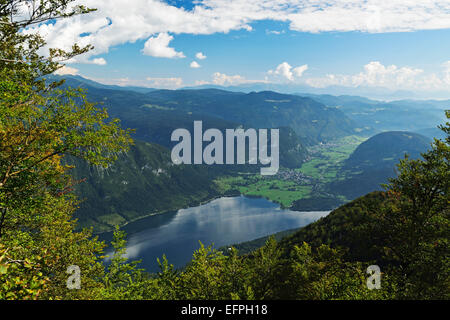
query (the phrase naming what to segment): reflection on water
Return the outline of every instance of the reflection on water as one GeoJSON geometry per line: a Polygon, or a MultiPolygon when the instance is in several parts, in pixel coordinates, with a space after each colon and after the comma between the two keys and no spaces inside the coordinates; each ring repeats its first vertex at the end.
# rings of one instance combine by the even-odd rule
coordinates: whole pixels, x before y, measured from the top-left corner
{"type": "MultiPolygon", "coordinates": [[[[128,235],[127,257],[142,260],[141,266],[151,272],[158,271],[156,258],[165,254],[170,263],[178,267],[184,266],[191,258],[194,250],[198,249],[200,240],[205,245],[213,244],[216,248],[230,244],[248,241],[281,231],[304,226],[328,214],[330,212],[299,212],[281,209],[278,205],[265,199],[241,197],[220,198],[201,206],[180,210],[176,212],[147,217],[127,225],[123,229],[128,235]]],[[[111,232],[101,237],[106,240],[111,239],[111,232]]]]}

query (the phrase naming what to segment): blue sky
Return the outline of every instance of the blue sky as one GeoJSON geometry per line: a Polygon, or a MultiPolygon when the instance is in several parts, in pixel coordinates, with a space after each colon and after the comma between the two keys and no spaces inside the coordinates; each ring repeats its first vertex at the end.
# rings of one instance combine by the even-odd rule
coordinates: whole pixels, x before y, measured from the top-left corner
{"type": "Polygon", "coordinates": [[[371,61],[379,61],[386,65],[396,65],[416,67],[438,72],[442,63],[450,59],[450,41],[443,41],[444,38],[450,40],[450,30],[442,30],[375,34],[356,32],[331,32],[315,34],[294,31],[290,31],[285,24],[265,21],[254,23],[254,31],[233,31],[228,34],[198,35],[177,35],[171,43],[171,46],[184,53],[187,58],[179,59],[171,59],[146,56],[141,53],[145,40],[130,44],[121,45],[113,48],[109,54],[99,56],[107,59],[108,65],[93,69],[92,65],[74,64],[84,74],[94,77],[104,74],[117,77],[117,75],[144,79],[146,76],[163,77],[168,76],[173,77],[182,76],[187,83],[201,79],[207,79],[214,72],[242,74],[251,79],[263,79],[265,72],[275,67],[281,62],[287,61],[290,65],[299,65],[308,64],[309,68],[306,74],[319,75],[330,73],[359,73],[364,65],[371,61]],[[198,51],[207,55],[207,59],[199,60],[194,57],[198,51]],[[188,66],[194,60],[201,64],[201,68],[193,69],[188,66]],[[284,31],[284,34],[268,34],[268,31],[284,31]]]}
{"type": "Polygon", "coordinates": [[[173,88],[203,84],[234,85],[262,82],[325,88],[329,86],[356,87],[382,87],[394,90],[411,90],[429,92],[450,92],[450,2],[432,1],[416,6],[413,1],[405,0],[380,1],[264,0],[250,2],[243,0],[201,0],[194,3],[188,1],[116,0],[114,8],[103,0],[78,1],[99,8],[96,13],[48,26],[41,26],[34,30],[46,34],[49,46],[65,48],[75,41],[84,44],[91,43],[97,48],[89,54],[69,62],[60,74],[78,74],[104,83],[126,85],[173,88]],[[195,56],[201,52],[205,58],[200,59],[195,56]]]}

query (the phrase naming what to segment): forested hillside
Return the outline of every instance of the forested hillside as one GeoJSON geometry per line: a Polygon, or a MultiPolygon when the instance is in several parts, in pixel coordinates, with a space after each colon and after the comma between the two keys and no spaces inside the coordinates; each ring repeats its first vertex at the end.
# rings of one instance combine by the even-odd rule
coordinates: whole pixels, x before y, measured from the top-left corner
{"type": "Polygon", "coordinates": [[[249,128],[268,128],[291,127],[304,145],[309,145],[335,138],[358,133],[354,130],[358,125],[349,119],[340,111],[334,108],[329,108],[309,98],[305,98],[294,95],[281,94],[274,92],[255,92],[247,94],[214,89],[194,90],[154,90],[144,94],[133,91],[116,90],[92,85],[89,81],[83,83],[80,78],[69,78],[65,81],[67,86],[86,88],[88,97],[93,101],[102,102],[112,116],[120,118],[125,126],[136,129],[136,137],[145,141],[158,143],[166,146],[170,145],[170,134],[175,128],[188,127],[195,120],[203,120],[206,128],[232,128],[231,124],[240,125],[249,128]]]}
{"type": "Polygon", "coordinates": [[[212,180],[222,172],[212,167],[183,165],[177,166],[172,164],[169,150],[161,146],[144,142],[136,141],[128,152],[120,155],[115,163],[106,168],[91,166],[86,162],[71,158],[68,163],[75,166],[70,172],[75,181],[80,181],[74,187],[78,196],[81,201],[80,206],[75,215],[79,223],[79,227],[88,227],[93,226],[96,232],[109,230],[113,227],[147,215],[198,205],[201,201],[209,200],[219,195],[219,191],[212,180]]]}
{"type": "Polygon", "coordinates": [[[356,150],[352,153],[345,163],[344,169],[350,169],[354,171],[372,169],[386,167],[392,167],[407,154],[411,159],[416,159],[430,147],[431,139],[416,133],[397,131],[390,131],[378,134],[372,137],[358,146],[356,150]]]}
{"type": "Polygon", "coordinates": [[[424,136],[415,133],[398,131],[382,132],[376,135],[359,145],[356,149],[344,163],[341,175],[345,178],[331,182],[326,188],[331,192],[336,192],[350,199],[353,199],[375,190],[382,190],[381,185],[387,183],[388,179],[396,176],[395,164],[407,155],[412,159],[417,159],[421,157],[421,153],[425,152],[430,148],[431,140],[424,136]]]}

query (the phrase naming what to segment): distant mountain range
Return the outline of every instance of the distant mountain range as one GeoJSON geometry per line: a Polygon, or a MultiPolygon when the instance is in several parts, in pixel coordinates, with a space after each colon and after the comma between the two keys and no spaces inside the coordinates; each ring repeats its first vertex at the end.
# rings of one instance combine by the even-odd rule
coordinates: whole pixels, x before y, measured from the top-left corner
{"type": "Polygon", "coordinates": [[[430,130],[437,129],[438,125],[444,123],[445,119],[445,114],[444,110],[450,109],[450,100],[425,100],[421,101],[415,100],[401,100],[389,102],[378,101],[356,96],[343,96],[319,95],[305,94],[309,97],[324,104],[329,107],[334,107],[339,109],[348,117],[366,129],[371,129],[375,132],[399,130],[404,131],[416,131],[420,133],[433,134],[440,134],[439,130],[430,130]]]}
{"type": "Polygon", "coordinates": [[[93,88],[102,89],[116,90],[125,91],[132,91],[140,93],[147,93],[158,89],[155,89],[142,87],[130,86],[107,85],[76,75],[70,75],[60,76],[52,75],[47,77],[48,79],[53,80],[65,79],[70,86],[75,87],[89,88],[89,87],[93,88]]]}
{"type": "Polygon", "coordinates": [[[254,93],[232,92],[214,89],[196,90],[155,90],[145,93],[121,90],[94,84],[90,81],[85,81],[80,77],[67,77],[65,86],[86,88],[88,97],[92,101],[99,101],[108,109],[110,116],[120,118],[125,127],[136,128],[136,138],[170,147],[170,135],[175,128],[191,128],[194,120],[202,120],[205,128],[216,128],[221,129],[242,126],[246,128],[270,128],[289,127],[293,129],[303,145],[309,145],[348,135],[361,133],[356,123],[350,119],[341,111],[334,107],[330,108],[308,97],[302,97],[295,95],[287,95],[269,91],[254,93]]]}
{"type": "MultiPolygon", "coordinates": [[[[226,86],[211,84],[207,84],[196,86],[190,86],[179,88],[183,90],[217,89],[225,91],[249,93],[252,92],[269,91],[273,91],[286,94],[295,94],[303,96],[316,95],[348,96],[358,98],[364,97],[368,100],[372,99],[381,102],[391,102],[400,100],[405,101],[434,101],[438,103],[442,101],[448,107],[448,101],[450,101],[450,92],[435,92],[427,95],[416,92],[403,90],[392,90],[382,87],[355,87],[333,86],[322,88],[316,88],[304,85],[292,84],[281,84],[271,83],[259,82],[236,85],[226,86]]],[[[92,86],[101,87],[107,89],[134,91],[144,93],[159,90],[154,88],[130,86],[107,85],[75,75],[67,75],[63,78],[77,80],[83,83],[88,83],[92,86]]]]}
{"type": "Polygon", "coordinates": [[[254,83],[242,84],[234,86],[223,86],[211,84],[208,84],[197,86],[186,87],[182,89],[207,89],[212,88],[230,91],[245,92],[274,91],[282,93],[291,94],[300,93],[322,95],[322,94],[339,96],[343,95],[356,96],[360,96],[378,100],[388,101],[406,99],[416,99],[427,100],[432,98],[435,99],[450,99],[450,94],[446,91],[439,91],[427,93],[422,93],[405,90],[393,90],[383,87],[366,87],[362,86],[356,87],[334,86],[330,86],[322,88],[316,88],[306,85],[285,83],[283,84],[259,82],[260,83],[254,83]]]}
{"type": "MultiPolygon", "coordinates": [[[[251,96],[257,97],[249,104],[258,103],[257,95],[268,95],[268,90],[286,93],[290,92],[289,96],[297,96],[309,98],[326,106],[338,109],[357,124],[354,129],[361,131],[364,135],[372,135],[377,132],[398,130],[417,132],[431,137],[442,134],[435,127],[444,122],[445,118],[444,110],[450,109],[450,100],[411,100],[415,97],[413,93],[408,93],[394,101],[375,100],[360,96],[339,93],[331,94],[334,90],[304,91],[300,88],[286,86],[291,90],[283,90],[284,85],[268,84],[264,83],[256,84],[246,84],[228,87],[213,85],[206,85],[176,90],[161,90],[138,87],[125,87],[101,84],[78,76],[65,76],[67,82],[70,86],[110,90],[122,92],[127,90],[131,105],[145,104],[148,99],[166,104],[174,103],[176,99],[184,101],[187,96],[192,99],[190,107],[186,104],[180,104],[181,109],[190,111],[194,108],[199,109],[199,105],[203,107],[202,113],[213,105],[213,108],[206,113],[215,117],[219,116],[230,121],[245,124],[243,120],[247,114],[241,116],[231,115],[225,116],[220,114],[222,106],[222,101],[226,101],[229,106],[233,99],[238,99],[247,104],[241,97],[252,100],[251,96]],[[135,93],[139,93],[146,97],[138,97],[135,93]],[[204,100],[208,95],[209,103],[204,100]],[[248,97],[242,94],[249,93],[248,97]],[[172,96],[175,100],[170,102],[172,96]]],[[[173,106],[167,105],[166,108],[177,109],[173,106]]],[[[298,133],[294,125],[286,125],[291,127],[298,133]]],[[[245,111],[255,110],[247,107],[245,111]]],[[[280,93],[271,92],[275,95],[280,95],[280,93]]],[[[262,113],[261,117],[268,114],[262,113]]],[[[228,107],[222,112],[228,111],[228,107]]],[[[53,76],[60,79],[61,77],[53,76]]]]}

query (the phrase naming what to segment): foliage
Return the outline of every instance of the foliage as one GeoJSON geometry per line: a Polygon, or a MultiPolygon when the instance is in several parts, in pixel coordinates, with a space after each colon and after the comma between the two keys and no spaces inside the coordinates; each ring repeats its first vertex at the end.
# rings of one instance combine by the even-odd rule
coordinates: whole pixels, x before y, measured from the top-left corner
{"type": "Polygon", "coordinates": [[[100,262],[103,244],[92,238],[90,230],[74,233],[75,222],[71,219],[78,202],[68,193],[72,183],[61,161],[65,154],[82,158],[94,164],[105,166],[116,159],[118,153],[126,151],[131,142],[130,131],[121,129],[118,119],[108,120],[107,110],[100,110],[88,101],[81,90],[60,89],[61,81],[46,82],[45,77],[62,67],[61,63],[89,50],[91,46],[81,47],[74,44],[70,51],[50,48],[45,57],[40,53],[46,51],[45,42],[39,34],[24,31],[33,25],[88,13],[93,10],[76,4],[71,0],[46,0],[42,1],[0,0],[0,209],[0,239],[2,248],[7,248],[2,254],[2,270],[0,296],[10,298],[81,299],[99,298],[101,283],[97,280],[102,276],[103,268],[100,262]],[[81,270],[82,290],[70,290],[66,289],[67,269],[71,265],[78,265],[81,270]]]}
{"type": "MultiPolygon", "coordinates": [[[[450,228],[450,162],[450,149],[449,122],[440,128],[448,135],[444,141],[435,139],[431,151],[422,155],[424,159],[410,160],[407,157],[398,164],[399,175],[387,186],[389,194],[399,201],[397,205],[389,206],[381,215],[380,232],[385,241],[386,259],[401,271],[400,282],[402,291],[405,296],[419,299],[428,298],[441,298],[450,296],[449,288],[450,280],[450,254],[449,250],[450,228]]],[[[447,111],[447,117],[450,118],[450,111],[447,111]]]]}
{"type": "Polygon", "coordinates": [[[21,260],[15,260],[11,259],[8,253],[9,250],[0,243],[0,299],[3,300],[7,299],[10,300],[35,300],[39,298],[48,285],[48,279],[43,274],[40,267],[40,261],[42,259],[38,256],[33,257],[33,261],[29,259],[21,260]]]}
{"type": "Polygon", "coordinates": [[[430,147],[431,141],[426,137],[416,133],[401,131],[390,131],[378,134],[370,138],[358,146],[345,161],[340,175],[344,179],[338,179],[329,182],[325,188],[328,192],[337,193],[344,196],[349,199],[354,199],[376,190],[383,190],[381,185],[388,182],[389,179],[396,176],[396,165],[406,154],[412,159],[420,158],[422,152],[426,152],[430,147]]]}

